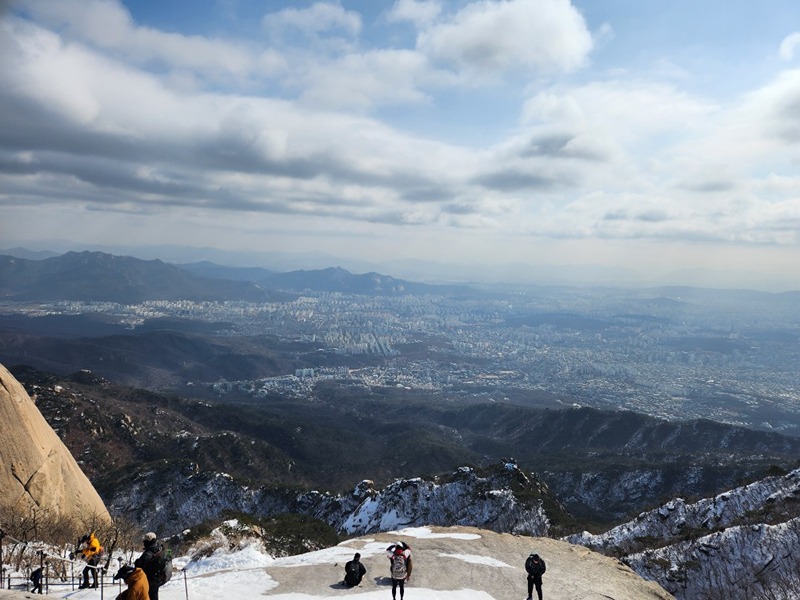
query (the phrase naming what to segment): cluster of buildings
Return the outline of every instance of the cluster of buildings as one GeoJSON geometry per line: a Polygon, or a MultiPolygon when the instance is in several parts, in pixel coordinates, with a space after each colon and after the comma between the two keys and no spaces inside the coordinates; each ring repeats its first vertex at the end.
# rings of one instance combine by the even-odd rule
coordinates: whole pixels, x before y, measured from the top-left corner
{"type": "Polygon", "coordinates": [[[132,329],[152,318],[177,317],[227,324],[217,335],[275,335],[284,340],[308,342],[318,347],[315,364],[263,380],[240,382],[208,382],[219,394],[234,389],[262,396],[273,394],[309,395],[320,380],[334,380],[343,385],[400,387],[452,394],[476,394],[503,401],[510,392],[546,392],[568,404],[627,409],[670,419],[704,417],[720,421],[789,430],[800,427],[800,379],[797,368],[800,317],[778,301],[773,310],[765,310],[763,298],[755,305],[733,302],[720,290],[720,301],[706,295],[701,301],[657,297],[633,292],[549,289],[543,292],[484,292],[469,298],[423,295],[377,297],[328,293],[305,295],[295,301],[274,303],[162,301],[130,305],[67,303],[38,309],[63,312],[107,312],[132,329]]]}

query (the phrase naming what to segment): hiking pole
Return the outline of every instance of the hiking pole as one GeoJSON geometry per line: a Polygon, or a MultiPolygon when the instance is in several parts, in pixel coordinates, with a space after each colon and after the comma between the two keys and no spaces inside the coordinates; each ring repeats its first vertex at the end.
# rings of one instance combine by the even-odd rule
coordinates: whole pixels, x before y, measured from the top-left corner
{"type": "Polygon", "coordinates": [[[183,570],[183,575],[185,588],[185,592],[186,600],[189,600],[188,585],[186,572],[187,571],[183,570]]]}

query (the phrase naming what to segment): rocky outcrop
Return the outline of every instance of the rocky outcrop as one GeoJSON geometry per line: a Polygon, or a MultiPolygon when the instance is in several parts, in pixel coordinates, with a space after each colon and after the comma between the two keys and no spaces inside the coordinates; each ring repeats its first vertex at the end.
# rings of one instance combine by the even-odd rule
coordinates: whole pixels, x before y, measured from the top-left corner
{"type": "Polygon", "coordinates": [[[4,510],[27,511],[33,508],[42,510],[54,517],[76,518],[79,522],[91,519],[111,520],[108,511],[104,503],[65,445],[40,413],[35,404],[23,387],[4,366],[0,365],[0,507],[4,510]]]}
{"type": "Polygon", "coordinates": [[[600,534],[581,533],[566,538],[571,542],[615,555],[645,578],[657,581],[679,599],[708,598],[761,598],[792,599],[800,597],[800,565],[793,555],[800,542],[800,468],[782,476],[773,476],[691,503],[677,497],[654,510],[641,513],[637,518],[600,534]]]}
{"type": "Polygon", "coordinates": [[[530,553],[537,552],[546,560],[547,570],[544,578],[544,597],[550,600],[672,600],[672,596],[654,582],[645,580],[619,561],[578,546],[547,538],[497,533],[482,529],[467,527],[417,527],[347,540],[335,548],[315,553],[275,560],[264,569],[276,584],[263,595],[282,598],[301,597],[312,600],[334,597],[332,582],[341,577],[343,563],[359,551],[368,573],[361,585],[347,593],[368,598],[389,597],[388,584],[389,567],[384,548],[402,539],[411,546],[415,564],[405,592],[412,598],[492,598],[500,600],[524,598],[527,590],[524,563],[530,553]]]}
{"type": "Polygon", "coordinates": [[[230,511],[264,517],[289,512],[312,516],[351,536],[390,530],[403,526],[428,525],[458,525],[475,526],[501,532],[531,535],[548,535],[552,519],[562,513],[545,486],[534,477],[525,474],[513,463],[498,464],[481,472],[464,466],[449,476],[426,480],[419,478],[396,480],[382,489],[375,489],[370,481],[361,481],[350,494],[334,494],[316,491],[297,493],[285,488],[247,486],[226,474],[193,471],[191,466],[163,463],[141,469],[128,480],[122,479],[110,504],[115,513],[126,514],[145,527],[165,535],[176,534],[176,529],[215,519],[230,511]],[[182,515],[180,525],[175,523],[174,515],[182,515]],[[548,500],[549,512],[545,514],[544,501],[548,500]]]}

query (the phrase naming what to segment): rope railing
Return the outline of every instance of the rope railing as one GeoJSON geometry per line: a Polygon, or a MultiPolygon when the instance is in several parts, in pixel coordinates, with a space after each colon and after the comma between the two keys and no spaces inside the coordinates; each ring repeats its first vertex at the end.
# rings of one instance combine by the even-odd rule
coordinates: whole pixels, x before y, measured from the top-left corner
{"type": "MultiPolygon", "coordinates": [[[[38,593],[48,593],[50,588],[62,587],[53,581],[56,579],[64,585],[70,585],[71,592],[75,590],[75,581],[81,579],[83,575],[75,573],[74,566],[78,566],[82,569],[89,568],[98,571],[98,587],[102,600],[104,587],[117,585],[121,591],[123,583],[121,579],[116,585],[113,581],[109,584],[105,579],[106,571],[105,567],[98,565],[90,565],[85,561],[56,554],[46,548],[40,548],[35,550],[40,558],[40,565],[43,569],[42,578],[42,588],[46,591],[38,593]],[[68,577],[65,570],[54,577],[50,574],[51,570],[44,560],[55,561],[74,567],[68,577]]],[[[189,600],[189,592],[188,583],[191,579],[207,577],[217,571],[221,572],[230,570],[226,568],[189,575],[185,568],[178,568],[182,575],[186,600],[189,600]]],[[[12,589],[12,579],[22,582],[17,585],[29,591],[30,578],[23,575],[12,576],[9,572],[4,581],[0,580],[0,589],[5,583],[7,589],[12,589]]],[[[16,544],[29,545],[30,543],[14,538],[0,529],[0,573],[2,573],[3,561],[3,541],[7,539],[16,544]]]]}
{"type": "MultiPolygon", "coordinates": [[[[91,565],[83,561],[55,554],[45,548],[39,548],[34,551],[40,560],[39,564],[42,569],[42,588],[47,590],[54,585],[52,581],[54,577],[50,576],[49,564],[44,560],[51,562],[56,561],[73,566],[78,565],[82,570],[87,568],[97,571],[96,576],[92,578],[97,580],[102,600],[103,596],[103,590],[106,586],[105,575],[105,568],[98,565],[91,565]]],[[[31,543],[17,539],[0,529],[0,574],[4,566],[3,557],[3,545],[5,538],[15,544],[27,546],[31,543]]],[[[5,583],[6,589],[12,589],[12,580],[21,580],[28,592],[28,585],[31,581],[30,576],[21,575],[13,576],[10,572],[6,574],[5,581],[0,581],[0,589],[5,583]]],[[[82,573],[76,576],[74,567],[69,576],[66,576],[66,568],[56,577],[59,581],[64,582],[68,579],[71,590],[75,590],[75,581],[82,578],[82,573]]],[[[38,593],[43,593],[41,589],[38,593]]]]}

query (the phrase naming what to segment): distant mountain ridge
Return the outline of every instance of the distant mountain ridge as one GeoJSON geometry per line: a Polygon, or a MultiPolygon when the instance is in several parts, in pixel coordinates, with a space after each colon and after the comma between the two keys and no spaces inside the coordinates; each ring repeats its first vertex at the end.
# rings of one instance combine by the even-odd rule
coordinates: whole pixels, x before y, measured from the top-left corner
{"type": "Polygon", "coordinates": [[[259,267],[237,267],[221,265],[210,261],[200,261],[192,263],[174,263],[174,265],[183,270],[199,276],[236,281],[257,282],[267,278],[276,273],[275,271],[259,267]]]}
{"type": "Polygon", "coordinates": [[[353,274],[339,267],[278,273],[260,268],[227,267],[208,262],[195,263],[177,266],[158,260],[143,260],[129,256],[119,256],[98,252],[82,251],[36,260],[0,254],[0,299],[8,301],[58,301],[113,302],[123,304],[134,304],[149,300],[238,301],[263,302],[291,300],[297,292],[333,292],[361,295],[445,294],[475,294],[474,290],[466,286],[432,285],[405,281],[377,273],[353,274]]]}
{"type": "Polygon", "coordinates": [[[472,289],[466,286],[448,285],[435,285],[411,282],[376,273],[353,274],[339,266],[316,270],[303,270],[272,274],[259,283],[277,289],[298,292],[308,290],[318,292],[337,292],[364,295],[442,294],[458,294],[475,293],[472,289]]]}
{"type": "Polygon", "coordinates": [[[119,256],[87,251],[83,252],[69,252],[61,256],[37,260],[29,260],[5,255],[0,257],[0,299],[11,301],[50,301],[67,300],[93,302],[114,302],[124,304],[138,303],[149,300],[184,300],[207,301],[242,300],[258,302],[284,300],[290,298],[284,293],[271,292],[249,282],[226,281],[196,276],[159,260],[146,261],[127,256],[119,256]]]}
{"type": "Polygon", "coordinates": [[[284,272],[277,272],[257,267],[229,267],[206,261],[196,263],[178,264],[180,268],[195,274],[232,280],[253,282],[267,288],[299,293],[306,292],[324,292],[374,296],[382,295],[387,296],[410,294],[474,294],[476,290],[464,285],[440,285],[412,282],[373,272],[355,274],[341,267],[333,267],[307,270],[303,269],[284,272]]]}

